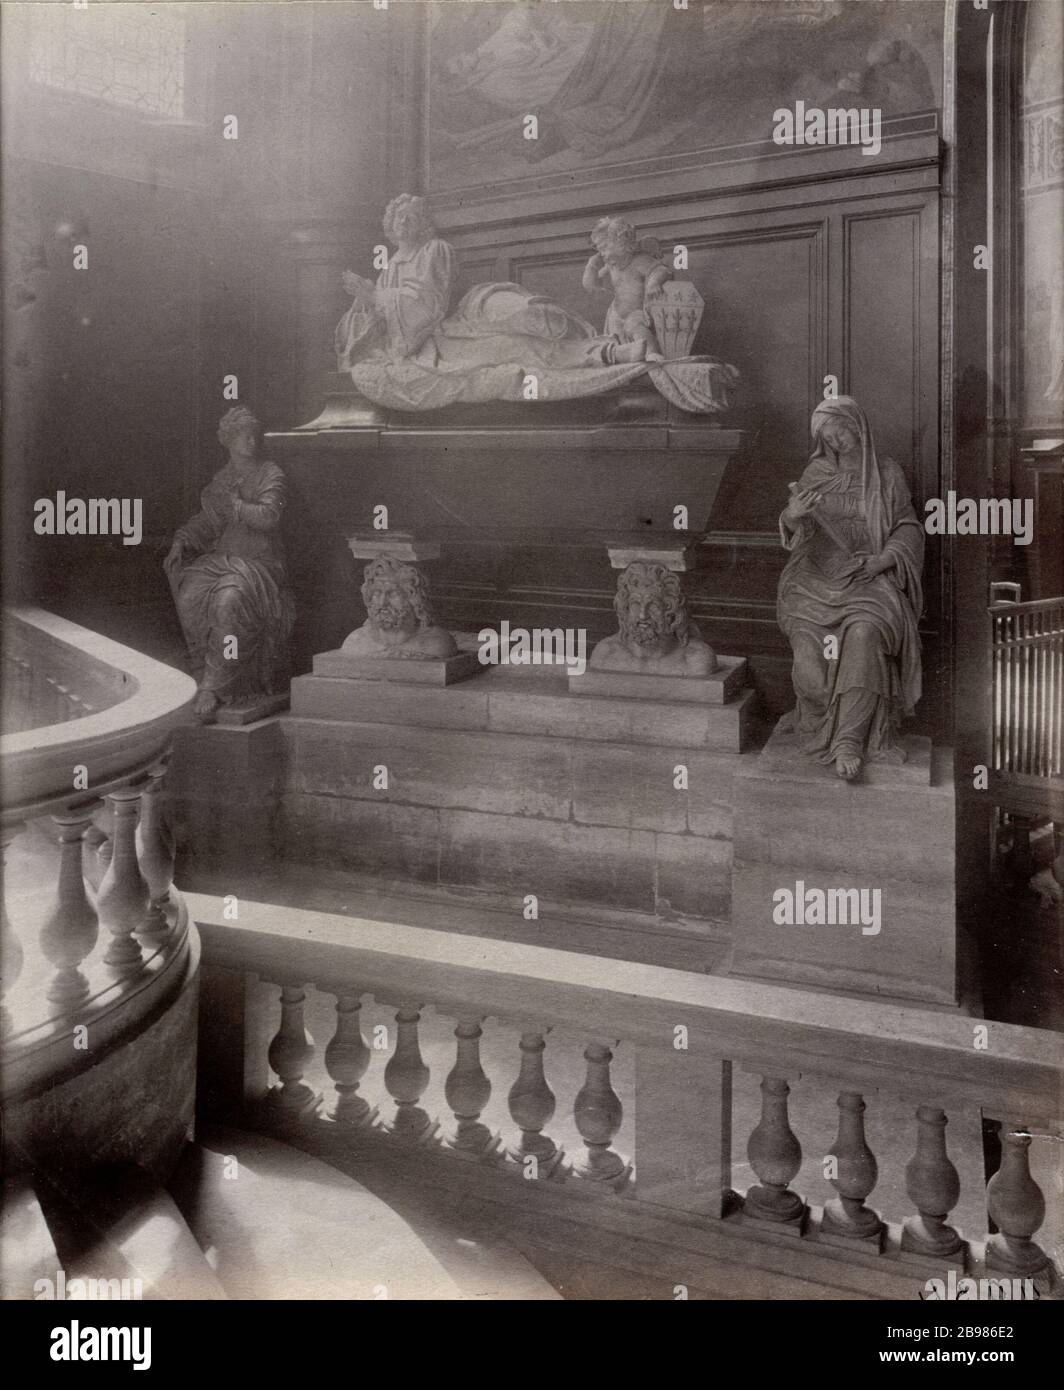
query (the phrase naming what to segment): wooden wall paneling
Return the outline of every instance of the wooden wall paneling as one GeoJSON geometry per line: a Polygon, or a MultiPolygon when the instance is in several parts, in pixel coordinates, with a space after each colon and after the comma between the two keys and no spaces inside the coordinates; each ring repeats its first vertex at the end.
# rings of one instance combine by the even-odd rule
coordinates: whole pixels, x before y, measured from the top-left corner
{"type": "Polygon", "coordinates": [[[439,226],[450,236],[505,234],[508,227],[520,224],[560,222],[577,212],[586,220],[611,211],[637,216],[643,207],[659,208],[732,196],[744,197],[750,191],[788,196],[802,188],[822,188],[830,182],[908,175],[914,167],[937,168],[940,156],[940,128],[937,112],[929,111],[884,122],[883,150],[874,160],[863,157],[855,147],[814,147],[783,149],[769,142],[714,151],[695,165],[681,168],[664,161],[642,162],[626,174],[616,169],[611,176],[573,179],[572,175],[555,175],[551,180],[524,179],[508,187],[493,186],[431,195],[439,226]]]}
{"type": "MultiPolygon", "coordinates": [[[[720,650],[750,655],[772,713],[789,704],[789,649],[775,622],[775,587],[785,558],[777,540],[776,520],[789,481],[798,477],[809,455],[808,423],[829,372],[869,410],[881,449],[896,456],[908,473],[918,507],[942,491],[938,449],[939,417],[938,152],[925,147],[910,166],[788,185],[719,190],[625,211],[641,232],[658,236],[666,253],[681,241],[689,251],[688,276],[698,285],[707,305],[697,347],[736,364],[744,376],[737,405],[727,422],[749,430],[748,445],[722,483],[699,566],[687,581],[692,610],[707,636],[720,650]]],[[[579,277],[590,250],[588,230],[607,205],[499,225],[469,227],[455,233],[465,286],[506,265],[506,277],[561,300],[600,325],[609,301],[582,293],[579,277]]],[[[506,602],[529,612],[537,605],[586,616],[592,626],[612,623],[610,576],[586,568],[563,577],[530,554],[508,551],[506,602]]],[[[941,627],[943,554],[929,546],[924,634],[928,673],[941,667],[935,647],[941,627]]],[[[940,683],[935,676],[924,703],[924,727],[936,725],[940,683]]]]}

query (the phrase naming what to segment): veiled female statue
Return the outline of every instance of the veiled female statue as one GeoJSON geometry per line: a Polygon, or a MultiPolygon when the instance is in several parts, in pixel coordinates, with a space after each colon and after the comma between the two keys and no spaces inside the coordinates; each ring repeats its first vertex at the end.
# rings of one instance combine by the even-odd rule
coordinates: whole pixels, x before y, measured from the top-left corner
{"type": "Polygon", "coordinates": [[[791,555],[780,578],[777,607],[779,623],[792,644],[796,706],[790,719],[804,751],[822,763],[833,764],[840,778],[856,779],[865,760],[903,762],[906,756],[898,738],[901,719],[911,714],[921,692],[921,659],[917,622],[922,609],[923,527],[913,508],[905,477],[894,460],[878,459],[867,415],[851,397],[824,400],[812,415],[813,455],[779,520],[781,541],[791,555]]]}
{"type": "Polygon", "coordinates": [[[178,530],[164,563],[187,644],[192,672],[200,686],[193,710],[202,722],[212,722],[220,706],[283,690],[289,674],[289,641],[294,621],[294,606],[287,579],[279,525],[286,496],[286,481],[280,467],[258,458],[262,431],[254,415],[244,407],[234,407],[222,418],[217,435],[230,457],[201,493],[201,510],[178,530]]]}

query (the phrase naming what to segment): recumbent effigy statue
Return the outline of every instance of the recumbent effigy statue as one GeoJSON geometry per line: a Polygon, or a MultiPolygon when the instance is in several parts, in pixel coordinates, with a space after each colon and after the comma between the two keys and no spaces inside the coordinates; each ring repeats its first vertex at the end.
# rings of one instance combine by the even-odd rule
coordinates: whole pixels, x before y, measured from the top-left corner
{"type": "Polygon", "coordinates": [[[218,437],[230,457],[201,493],[201,510],[177,531],[164,563],[187,646],[191,671],[199,687],[193,711],[202,722],[213,722],[221,706],[245,702],[285,690],[289,675],[289,643],[296,613],[287,578],[279,525],[286,497],[286,481],[281,468],[258,457],[262,432],[255,415],[240,405],[228,411],[219,424],[218,437]]]}
{"type": "Polygon", "coordinates": [[[535,378],[537,400],[567,400],[604,394],[647,375],[660,393],[684,411],[716,413],[728,407],[728,392],[739,376],[733,367],[710,358],[688,355],[701,318],[702,300],[693,284],[662,280],[657,272],[644,271],[645,252],[638,249],[633,228],[612,218],[609,229],[595,228],[609,248],[600,267],[613,282],[616,303],[605,334],[552,299],[510,282],[478,284],[449,312],[456,260],[452,247],[435,233],[424,198],[404,194],[392,200],[384,214],[384,231],[397,247],[375,283],[348,270],[342,280],[355,301],[337,326],[335,341],[338,371],[349,373],[356,388],[374,404],[402,411],[423,411],[457,403],[528,400],[528,378],[535,378]],[[643,277],[643,302],[632,299],[643,277]],[[656,323],[670,326],[669,333],[655,333],[656,323]]]}
{"type": "Polygon", "coordinates": [[[864,760],[903,763],[906,756],[898,736],[902,718],[911,715],[921,692],[921,657],[917,623],[922,610],[923,527],[915,512],[902,470],[892,459],[878,459],[869,421],[855,400],[845,396],[821,402],[811,420],[815,450],[779,521],[782,544],[791,554],[778,583],[778,621],[792,644],[795,708],[780,727],[793,729],[804,752],[822,763],[833,764],[839,776],[850,781],[859,776],[864,760]]]}

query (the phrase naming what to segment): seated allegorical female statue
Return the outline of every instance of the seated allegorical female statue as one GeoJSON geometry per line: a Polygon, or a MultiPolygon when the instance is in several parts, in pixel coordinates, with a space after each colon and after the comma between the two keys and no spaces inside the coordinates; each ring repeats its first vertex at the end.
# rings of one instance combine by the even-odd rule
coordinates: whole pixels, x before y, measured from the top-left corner
{"type": "Polygon", "coordinates": [[[901,719],[910,715],[921,693],[921,658],[917,624],[922,608],[923,527],[916,515],[902,470],[892,459],[878,459],[867,417],[852,397],[824,400],[812,415],[813,455],[779,520],[782,544],[791,554],[779,581],[777,617],[793,648],[792,675],[797,704],[789,719],[803,750],[818,761],[834,765],[839,776],[853,781],[865,760],[903,762],[906,756],[898,738],[901,719]]]}
{"type": "Polygon", "coordinates": [[[191,670],[200,687],[193,709],[200,721],[212,722],[220,706],[282,691],[289,676],[289,643],[294,621],[294,605],[288,585],[279,525],[286,496],[286,482],[281,468],[258,457],[262,431],[254,415],[244,407],[234,407],[220,421],[218,436],[230,459],[201,492],[201,510],[178,530],[164,563],[188,648],[191,670]]]}

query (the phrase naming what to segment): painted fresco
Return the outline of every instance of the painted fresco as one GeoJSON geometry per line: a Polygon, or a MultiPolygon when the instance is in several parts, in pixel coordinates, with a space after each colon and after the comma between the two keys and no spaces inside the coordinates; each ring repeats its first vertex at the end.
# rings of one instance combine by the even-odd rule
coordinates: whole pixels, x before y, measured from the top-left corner
{"type": "Polygon", "coordinates": [[[450,0],[427,8],[426,188],[438,193],[542,174],[607,172],[611,166],[672,156],[695,156],[725,147],[771,139],[772,111],[801,99],[808,104],[879,107],[885,119],[940,106],[943,5],[935,0],[691,0],[685,11],[661,0],[559,0],[555,3],[519,3],[515,0],[450,0]],[[525,116],[537,116],[538,139],[524,138],[525,116]]]}

